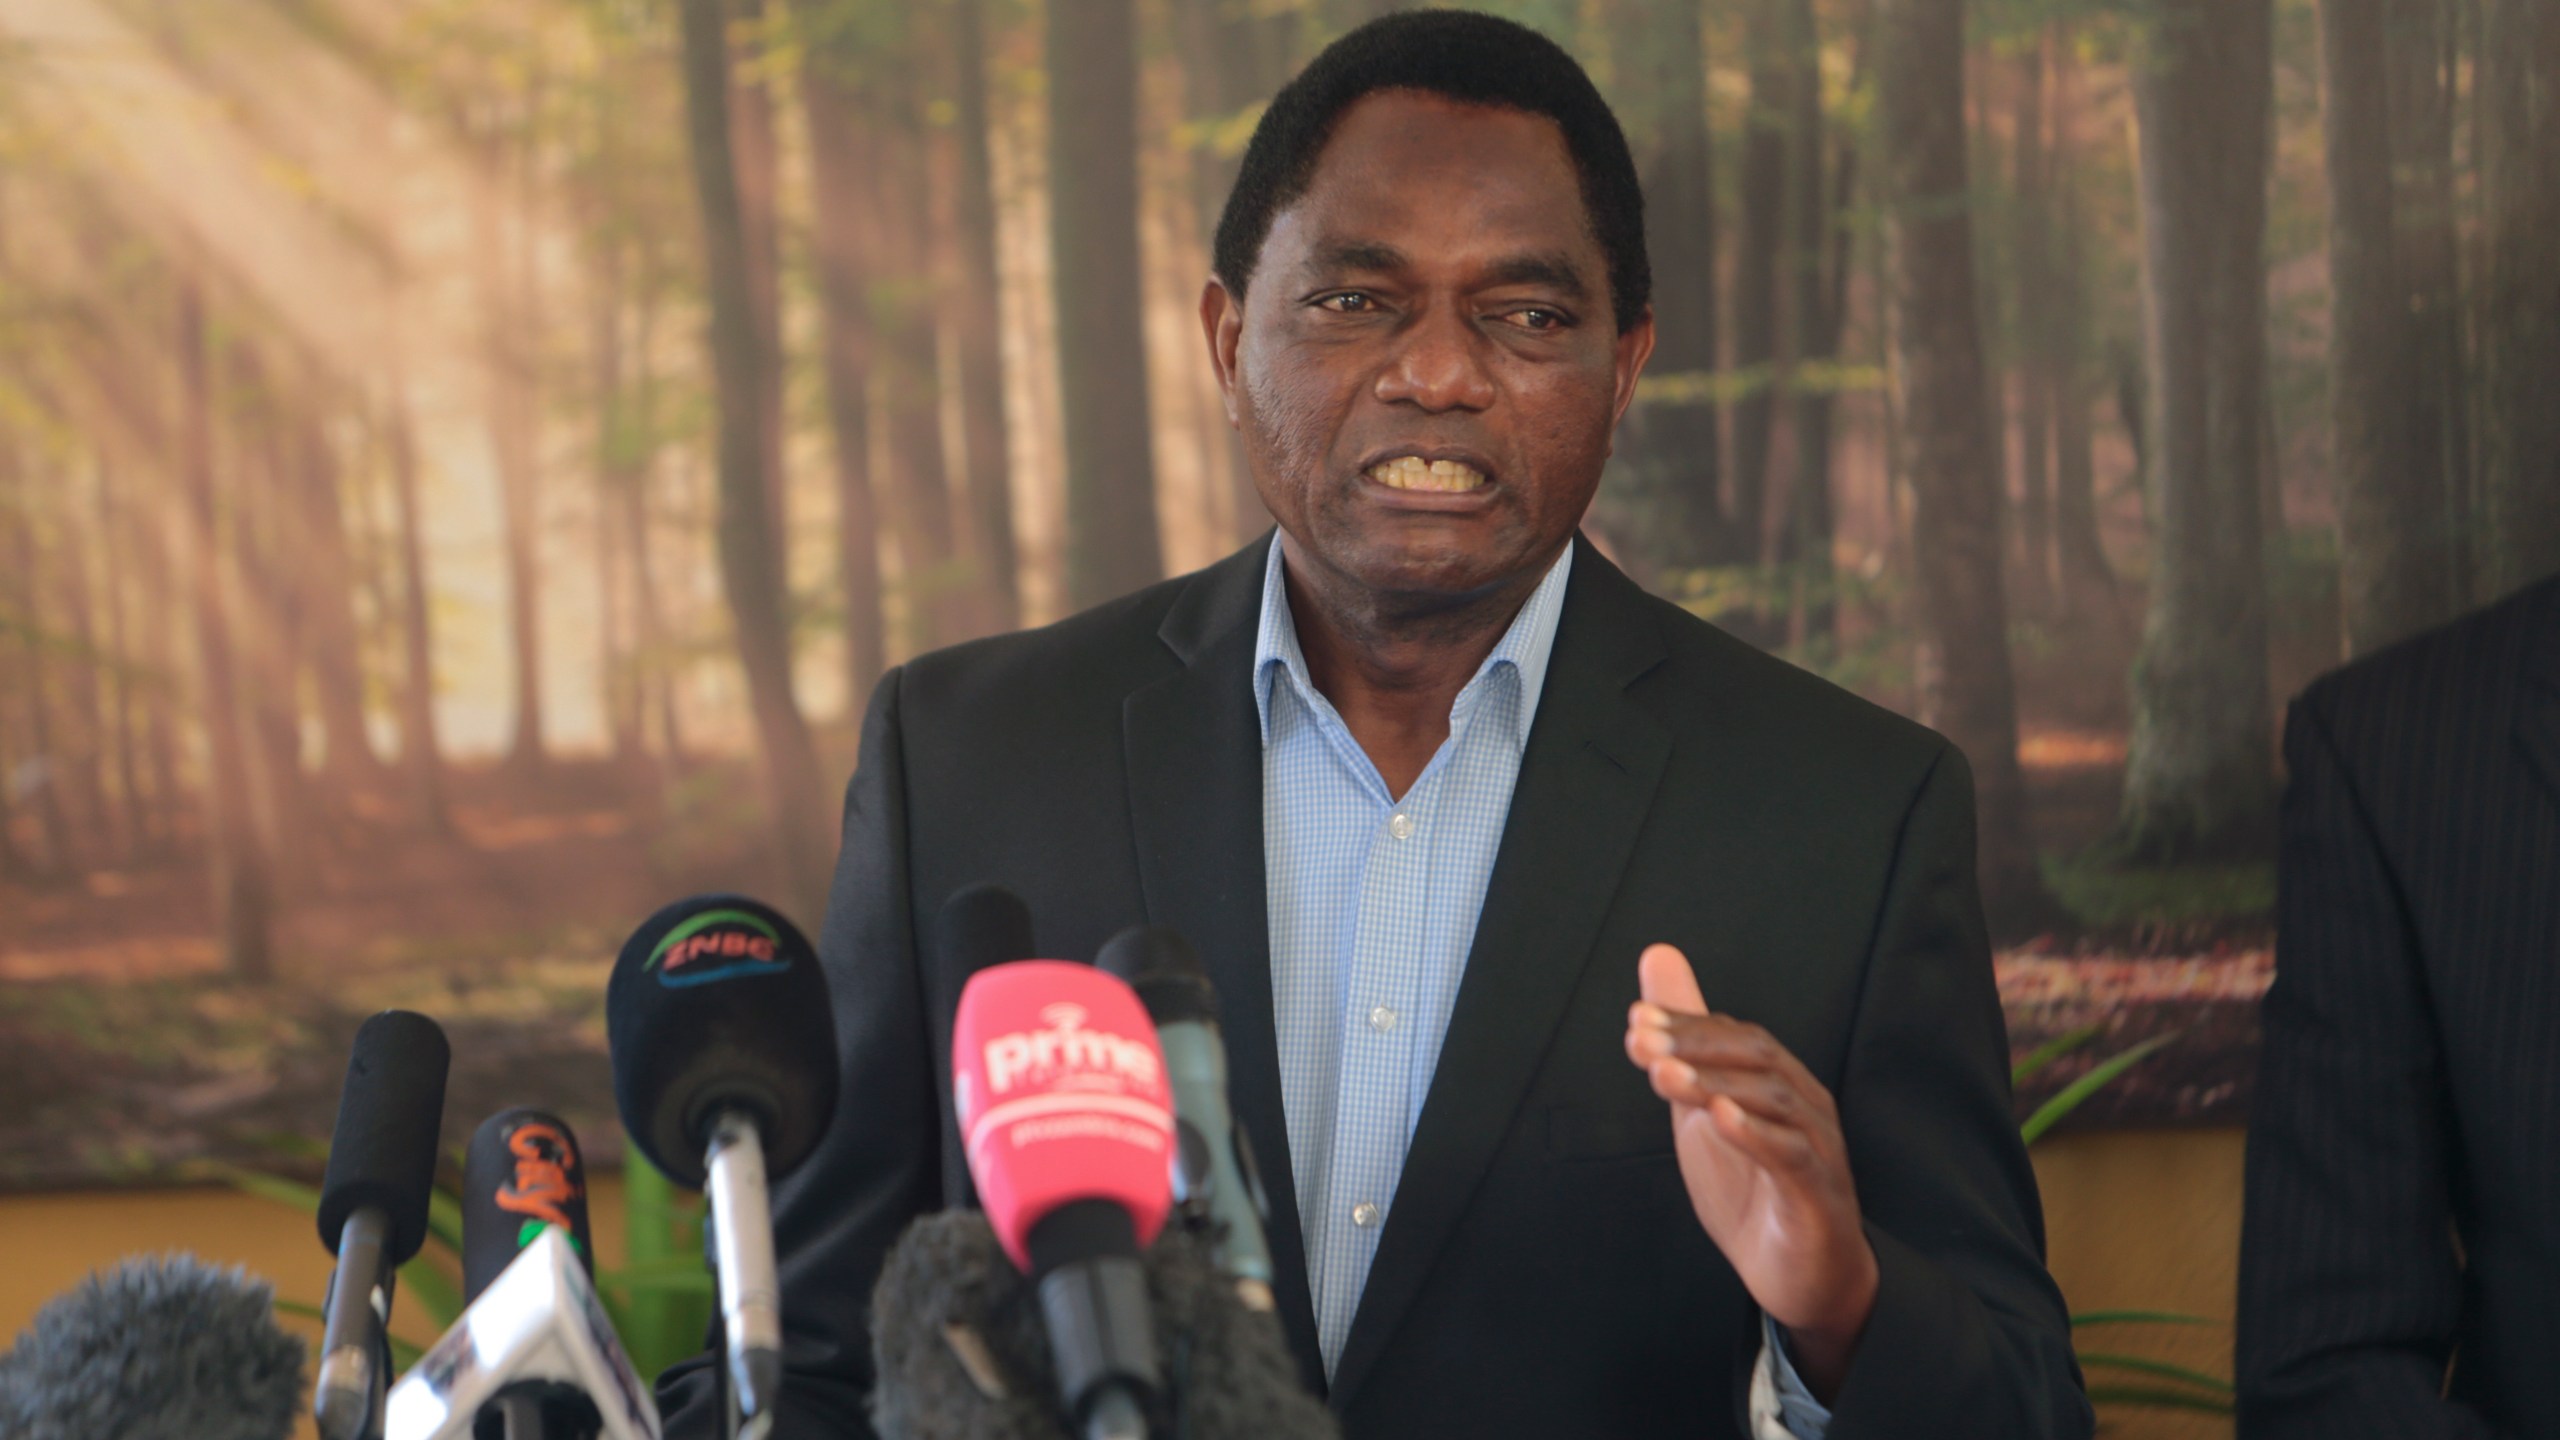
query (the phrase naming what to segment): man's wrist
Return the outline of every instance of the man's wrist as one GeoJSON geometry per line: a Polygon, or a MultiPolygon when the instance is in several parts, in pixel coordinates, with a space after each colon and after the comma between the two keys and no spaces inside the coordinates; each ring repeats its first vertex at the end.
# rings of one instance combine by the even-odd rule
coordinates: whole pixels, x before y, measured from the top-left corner
{"type": "Polygon", "coordinates": [[[1814,1323],[1799,1326],[1780,1321],[1791,1363],[1815,1398],[1827,1407],[1832,1404],[1847,1376],[1854,1354],[1873,1311],[1880,1283],[1880,1270],[1871,1247],[1859,1236],[1860,1262],[1837,1313],[1814,1323]]]}

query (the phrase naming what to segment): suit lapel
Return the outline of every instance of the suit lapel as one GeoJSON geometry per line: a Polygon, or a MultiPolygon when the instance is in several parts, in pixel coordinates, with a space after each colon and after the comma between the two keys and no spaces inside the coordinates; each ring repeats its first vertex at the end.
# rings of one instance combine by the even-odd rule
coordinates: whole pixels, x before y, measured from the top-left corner
{"type": "Polygon", "coordinates": [[[1333,1380],[1333,1404],[1339,1411],[1369,1372],[1408,1307],[1510,1127],[1601,928],[1670,752],[1670,735],[1623,692],[1664,655],[1658,624],[1640,590],[1580,539],[1544,689],[1438,1065],[1416,1127],[1384,1232],[1333,1380]]]}
{"type": "Polygon", "coordinates": [[[1205,572],[1176,602],[1158,633],[1184,667],[1131,693],[1124,702],[1125,769],[1148,920],[1176,929],[1197,946],[1216,992],[1229,1064],[1230,1105],[1254,1143],[1270,1205],[1269,1235],[1280,1316],[1310,1381],[1321,1390],[1321,1368],[1295,1195],[1276,1045],[1269,953],[1262,803],[1262,745],[1251,674],[1267,546],[1257,544],[1205,572]]]}
{"type": "Polygon", "coordinates": [[[2542,621],[2527,638],[2526,677],[2517,705],[2517,742],[2555,801],[2560,801],[2560,581],[2548,584],[2540,606],[2542,621]]]}

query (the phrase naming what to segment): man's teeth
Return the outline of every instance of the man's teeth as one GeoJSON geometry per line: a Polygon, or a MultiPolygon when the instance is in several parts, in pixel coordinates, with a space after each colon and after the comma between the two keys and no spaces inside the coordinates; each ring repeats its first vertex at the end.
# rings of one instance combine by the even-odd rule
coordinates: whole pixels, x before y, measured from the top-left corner
{"type": "Polygon", "coordinates": [[[1485,483],[1485,475],[1463,462],[1444,460],[1426,461],[1416,456],[1405,456],[1378,464],[1370,469],[1369,475],[1389,488],[1445,492],[1463,492],[1477,489],[1485,483]]]}

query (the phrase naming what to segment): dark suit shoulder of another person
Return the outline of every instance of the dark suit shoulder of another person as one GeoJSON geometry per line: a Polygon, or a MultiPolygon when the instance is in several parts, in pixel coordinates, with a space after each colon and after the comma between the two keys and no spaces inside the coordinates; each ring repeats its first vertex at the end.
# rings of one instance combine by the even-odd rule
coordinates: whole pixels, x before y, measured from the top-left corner
{"type": "Polygon", "coordinates": [[[2560,1335],[2560,1083],[2560,719],[2560,579],[2339,668],[2307,688],[2289,712],[2276,978],[2262,1012],[2263,1049],[2249,1145],[2237,1360],[2243,1437],[2470,1436],[2560,1433],[2560,1372],[2547,1361],[2560,1335]]]}

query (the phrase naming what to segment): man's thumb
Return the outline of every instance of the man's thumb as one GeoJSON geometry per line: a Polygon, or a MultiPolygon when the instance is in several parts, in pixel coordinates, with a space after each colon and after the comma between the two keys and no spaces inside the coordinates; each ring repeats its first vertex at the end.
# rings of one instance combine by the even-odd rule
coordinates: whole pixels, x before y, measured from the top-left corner
{"type": "Polygon", "coordinates": [[[1641,995],[1644,1000],[1671,1012],[1690,1014],[1708,1014],[1708,1008],[1689,962],[1679,949],[1669,944],[1657,943],[1647,947],[1639,958],[1639,978],[1641,995]]]}

